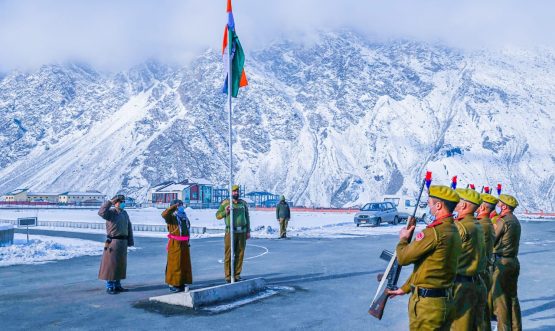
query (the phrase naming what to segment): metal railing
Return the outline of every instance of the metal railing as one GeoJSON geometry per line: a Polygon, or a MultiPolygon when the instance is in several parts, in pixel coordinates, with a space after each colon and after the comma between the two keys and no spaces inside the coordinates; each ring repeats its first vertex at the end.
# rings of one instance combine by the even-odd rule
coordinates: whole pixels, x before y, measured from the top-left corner
{"type": "MultiPolygon", "coordinates": [[[[37,220],[37,226],[45,227],[60,228],[94,229],[101,230],[105,229],[105,223],[85,222],[59,221],[47,221],[37,220]]],[[[132,224],[133,231],[160,232],[167,232],[167,228],[166,225],[150,224],[132,224]]],[[[191,227],[191,234],[197,234],[214,233],[213,230],[207,230],[206,227],[191,227]]],[[[0,220],[0,223],[9,223],[17,227],[17,220],[0,220]]]]}

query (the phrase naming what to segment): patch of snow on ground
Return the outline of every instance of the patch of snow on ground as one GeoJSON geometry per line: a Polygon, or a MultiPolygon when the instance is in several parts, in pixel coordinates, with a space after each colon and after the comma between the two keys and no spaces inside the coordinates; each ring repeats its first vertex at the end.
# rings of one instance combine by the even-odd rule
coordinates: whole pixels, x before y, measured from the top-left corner
{"type": "Polygon", "coordinates": [[[6,247],[0,247],[0,267],[22,264],[36,264],[45,263],[57,260],[63,260],[85,255],[89,256],[102,255],[103,243],[94,241],[68,238],[34,235],[29,235],[29,243],[27,243],[26,235],[17,233],[14,236],[14,244],[6,247]]]}

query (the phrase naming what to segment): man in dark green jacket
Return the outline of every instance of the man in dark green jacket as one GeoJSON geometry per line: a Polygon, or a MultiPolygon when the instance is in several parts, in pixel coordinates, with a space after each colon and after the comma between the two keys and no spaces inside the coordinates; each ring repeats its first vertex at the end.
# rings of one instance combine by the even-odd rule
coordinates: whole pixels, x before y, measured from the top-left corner
{"type": "MultiPolygon", "coordinates": [[[[241,272],[246,244],[246,240],[250,238],[250,220],[247,202],[239,198],[239,185],[233,185],[232,190],[232,204],[234,223],[234,275],[235,281],[239,281],[241,272]]],[[[216,218],[219,220],[225,218],[226,230],[224,241],[225,248],[224,253],[224,262],[225,278],[227,282],[231,282],[231,254],[230,231],[230,211],[231,211],[229,199],[225,199],[221,204],[216,214],[216,218]]]]}
{"type": "Polygon", "coordinates": [[[289,206],[286,201],[284,196],[282,195],[280,199],[280,201],[276,206],[276,217],[277,219],[280,224],[280,237],[278,238],[286,238],[286,231],[288,223],[290,219],[290,210],[289,206]]]}

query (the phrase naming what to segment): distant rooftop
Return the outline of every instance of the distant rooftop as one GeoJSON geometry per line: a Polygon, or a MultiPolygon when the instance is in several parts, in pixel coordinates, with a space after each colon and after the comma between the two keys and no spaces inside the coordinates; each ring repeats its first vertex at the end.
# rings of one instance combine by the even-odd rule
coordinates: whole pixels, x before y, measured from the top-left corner
{"type": "Polygon", "coordinates": [[[47,192],[28,192],[27,195],[30,196],[56,196],[60,195],[59,193],[47,192]]]}
{"type": "Polygon", "coordinates": [[[188,187],[190,187],[191,186],[187,184],[175,183],[174,184],[168,185],[156,190],[156,192],[174,192],[181,191],[188,187]]]}
{"type": "Polygon", "coordinates": [[[62,195],[69,195],[73,196],[78,195],[84,196],[82,195],[95,196],[104,196],[106,195],[97,191],[77,192],[79,191],[68,191],[70,192],[66,192],[59,194],[62,195]]]}
{"type": "Polygon", "coordinates": [[[203,178],[190,178],[179,182],[169,181],[164,182],[156,185],[151,188],[156,192],[168,192],[181,191],[190,186],[196,184],[210,186],[214,185],[208,180],[203,178]]]}
{"type": "Polygon", "coordinates": [[[6,195],[14,195],[19,194],[23,192],[28,191],[28,188],[25,188],[21,189],[16,189],[12,191],[5,194],[6,195]]]}

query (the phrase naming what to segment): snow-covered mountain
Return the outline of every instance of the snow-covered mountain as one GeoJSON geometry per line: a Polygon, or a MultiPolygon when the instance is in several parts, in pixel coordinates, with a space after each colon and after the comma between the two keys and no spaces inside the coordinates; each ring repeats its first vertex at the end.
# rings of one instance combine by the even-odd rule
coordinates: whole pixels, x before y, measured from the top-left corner
{"type": "MultiPolygon", "coordinates": [[[[473,182],[476,186],[504,184],[504,191],[514,193],[529,210],[555,210],[555,52],[546,49],[467,52],[442,46],[406,41],[374,42],[352,32],[322,33],[317,41],[308,45],[285,41],[248,53],[246,62],[249,85],[235,101],[234,117],[237,182],[246,186],[247,190],[266,190],[285,195],[297,204],[317,206],[348,206],[379,198],[384,193],[414,193],[425,170],[434,171],[434,183],[449,183],[451,176],[458,175],[460,187],[473,182]]],[[[215,183],[225,184],[227,176],[227,116],[224,97],[220,90],[224,74],[218,51],[207,51],[186,67],[174,68],[152,60],[121,73],[104,73],[82,64],[46,65],[33,72],[12,71],[0,76],[0,193],[20,187],[50,191],[98,189],[109,195],[121,190],[144,201],[149,187],[162,181],[198,177],[208,178],[215,183]]]]}

